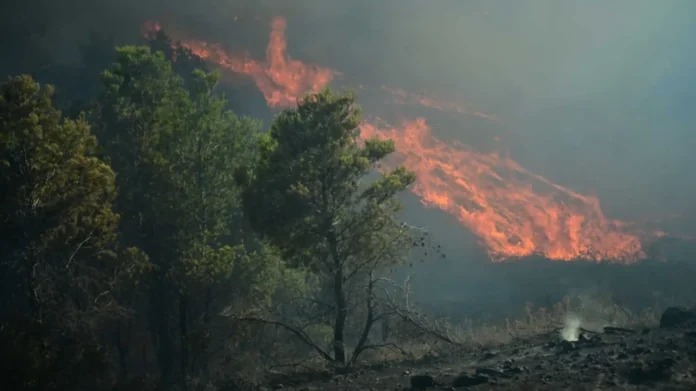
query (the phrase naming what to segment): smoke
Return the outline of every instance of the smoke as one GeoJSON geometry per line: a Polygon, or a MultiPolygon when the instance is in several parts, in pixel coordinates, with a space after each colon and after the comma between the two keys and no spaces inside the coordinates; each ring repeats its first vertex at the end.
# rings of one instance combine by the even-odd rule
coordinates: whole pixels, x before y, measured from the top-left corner
{"type": "Polygon", "coordinates": [[[612,294],[608,290],[595,287],[577,293],[574,298],[575,302],[565,315],[563,322],[563,327],[560,333],[561,338],[570,342],[577,341],[581,333],[582,329],[599,332],[606,326],[631,326],[629,323],[634,320],[635,315],[625,308],[622,308],[611,300],[612,294]]]}
{"type": "Polygon", "coordinates": [[[580,328],[582,324],[581,319],[577,316],[573,314],[569,314],[565,319],[563,328],[561,331],[561,338],[566,341],[573,342],[578,340],[580,333],[580,328]]]}
{"type": "Polygon", "coordinates": [[[597,196],[607,216],[641,222],[675,215],[688,223],[696,214],[692,200],[696,194],[696,139],[692,129],[696,114],[688,105],[696,99],[696,41],[691,39],[696,31],[691,20],[696,4],[688,0],[633,0],[566,2],[551,0],[506,1],[500,0],[426,2],[415,0],[354,1],[328,0],[203,0],[194,2],[179,0],[117,0],[52,2],[36,0],[24,10],[23,24],[42,30],[42,48],[58,60],[69,61],[76,56],[76,45],[91,28],[116,37],[118,42],[127,42],[139,33],[139,25],[146,19],[161,19],[200,39],[221,42],[233,49],[248,50],[253,58],[264,58],[271,18],[281,15],[287,19],[288,51],[293,58],[342,72],[357,83],[374,86],[387,85],[414,91],[430,91],[449,101],[462,100],[502,121],[494,125],[474,118],[454,119],[445,116],[431,124],[435,135],[477,146],[494,145],[526,168],[578,193],[597,196]]]}
{"type": "MultiPolygon", "coordinates": [[[[439,98],[430,107],[446,107],[436,102],[466,102],[466,116],[409,106],[395,113],[407,121],[426,116],[433,136],[450,146],[460,142],[479,152],[497,152],[510,157],[526,170],[576,193],[598,200],[607,219],[634,221],[644,230],[693,231],[696,226],[696,137],[693,131],[696,115],[691,106],[696,100],[696,29],[691,16],[696,14],[696,3],[690,0],[616,0],[612,1],[504,0],[350,0],[117,0],[12,0],[0,3],[0,51],[7,60],[38,53],[56,62],[75,62],[79,57],[78,47],[92,29],[122,44],[138,42],[144,20],[157,19],[192,38],[221,43],[231,52],[246,52],[255,60],[264,60],[274,16],[287,19],[287,51],[293,59],[342,72],[341,82],[348,85],[387,86],[394,92],[405,90],[439,98]]],[[[462,217],[421,208],[422,199],[405,195],[407,220],[432,231],[449,257],[436,263],[417,264],[411,271],[424,277],[413,281],[421,296],[441,302],[446,294],[480,316],[522,306],[528,298],[541,302],[563,298],[573,284],[585,286],[607,276],[605,271],[589,272],[584,265],[563,265],[563,271],[525,259],[525,265],[506,265],[507,269],[473,260],[489,260],[477,236],[461,227],[462,217]],[[560,282],[569,275],[571,283],[560,282]]],[[[611,285],[625,290],[637,301],[646,302],[645,292],[673,286],[688,273],[633,268],[634,272],[612,269],[611,285]]],[[[605,323],[612,316],[593,314],[575,310],[565,321],[564,339],[577,338],[578,329],[605,323]]],[[[254,97],[245,91],[228,97],[248,110],[239,114],[271,116],[261,91],[254,97]]],[[[566,247],[548,231],[535,229],[535,241],[546,243],[545,250],[566,247]]],[[[518,211],[537,204],[521,199],[514,209],[504,209],[505,216],[528,217],[518,211]]],[[[32,72],[22,60],[13,68],[0,61],[0,73],[32,72]]],[[[600,235],[578,235],[579,239],[611,239],[605,225],[599,223],[600,235]]],[[[367,111],[383,113],[382,101],[364,101],[367,111]]],[[[563,191],[547,198],[559,205],[568,204],[563,191]]],[[[492,231],[502,229],[495,219],[485,217],[492,231]]],[[[538,190],[523,177],[518,177],[526,190],[538,190]]],[[[518,220],[536,227],[540,225],[532,217],[518,220]]],[[[508,244],[508,233],[500,235],[501,245],[508,244]]],[[[581,246],[587,251],[603,251],[595,246],[581,246]]],[[[29,65],[44,66],[43,59],[29,65]]]]}

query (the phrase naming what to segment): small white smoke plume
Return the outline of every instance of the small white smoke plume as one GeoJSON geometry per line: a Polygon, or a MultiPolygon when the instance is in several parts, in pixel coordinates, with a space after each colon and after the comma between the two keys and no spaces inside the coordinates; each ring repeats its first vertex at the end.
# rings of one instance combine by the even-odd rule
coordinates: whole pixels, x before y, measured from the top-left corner
{"type": "Polygon", "coordinates": [[[561,339],[571,342],[577,341],[579,339],[580,329],[582,321],[579,317],[573,314],[568,314],[565,319],[563,328],[561,331],[561,339]]]}

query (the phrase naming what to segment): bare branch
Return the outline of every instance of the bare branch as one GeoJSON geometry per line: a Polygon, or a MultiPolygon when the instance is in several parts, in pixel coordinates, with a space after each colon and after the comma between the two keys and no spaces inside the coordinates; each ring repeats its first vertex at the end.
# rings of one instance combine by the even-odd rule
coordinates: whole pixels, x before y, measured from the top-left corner
{"type": "Polygon", "coordinates": [[[379,281],[387,282],[401,292],[402,299],[402,303],[396,302],[386,288],[381,288],[387,298],[380,300],[383,305],[391,310],[393,314],[397,316],[402,320],[418,329],[421,333],[425,334],[452,345],[462,345],[455,338],[450,335],[449,327],[442,321],[428,319],[425,315],[421,314],[415,309],[411,299],[411,295],[410,276],[404,282],[402,286],[398,286],[394,281],[384,278],[379,279],[379,281]]]}
{"type": "Polygon", "coordinates": [[[248,322],[252,322],[275,326],[283,328],[297,336],[301,341],[316,351],[320,356],[326,360],[331,362],[335,361],[333,358],[315,343],[311,339],[311,337],[301,330],[282,322],[263,319],[262,318],[248,317],[237,317],[234,315],[230,315],[235,319],[241,321],[248,322]]]}
{"type": "Polygon", "coordinates": [[[66,261],[65,269],[69,268],[73,260],[77,254],[88,241],[92,239],[93,235],[94,232],[96,228],[93,228],[87,236],[79,243],[71,254],[67,262],[66,261]]]}

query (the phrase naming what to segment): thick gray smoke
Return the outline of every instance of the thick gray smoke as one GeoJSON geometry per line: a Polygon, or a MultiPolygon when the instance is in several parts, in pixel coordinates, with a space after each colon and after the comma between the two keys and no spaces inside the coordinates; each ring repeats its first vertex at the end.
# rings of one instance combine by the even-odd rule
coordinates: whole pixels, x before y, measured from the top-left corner
{"type": "MultiPolygon", "coordinates": [[[[693,22],[696,4],[689,0],[593,0],[581,1],[535,0],[422,1],[416,0],[293,0],[202,0],[198,1],[170,0],[73,0],[53,2],[39,0],[27,24],[46,25],[45,48],[58,58],[67,59],[76,52],[69,44],[92,28],[127,39],[138,34],[138,23],[147,18],[165,19],[187,31],[262,55],[266,43],[269,18],[278,15],[288,18],[288,49],[293,58],[336,68],[367,85],[385,84],[415,90],[427,90],[475,104],[484,111],[498,115],[505,123],[504,143],[517,161],[561,184],[600,197],[607,215],[635,220],[678,214],[692,219],[696,214],[693,200],[696,195],[696,135],[693,131],[696,113],[690,106],[696,99],[696,26],[693,22]]],[[[486,137],[487,129],[467,123],[459,129],[442,129],[447,135],[462,139],[486,137]]]]}
{"type": "MultiPolygon", "coordinates": [[[[502,149],[527,168],[580,193],[597,195],[607,216],[639,221],[677,215],[660,228],[696,232],[696,111],[691,107],[696,101],[696,2],[689,0],[428,0],[62,0],[12,0],[0,4],[0,32],[19,26],[41,37],[36,48],[13,47],[11,33],[1,37],[0,48],[11,48],[15,54],[37,49],[55,61],[70,62],[78,58],[78,42],[87,38],[90,29],[115,38],[117,43],[130,43],[139,38],[142,21],[156,18],[196,38],[223,43],[230,48],[248,50],[254,57],[263,58],[272,16],[288,18],[288,51],[293,58],[339,70],[356,83],[377,87],[383,84],[415,91],[428,91],[446,99],[462,100],[502,119],[504,125],[494,125],[471,117],[448,121],[442,118],[431,121],[437,136],[453,138],[478,147],[501,135],[502,149]]],[[[567,273],[587,281],[583,289],[598,285],[588,267],[574,264],[562,272],[542,263],[501,267],[467,261],[487,258],[472,236],[451,215],[420,209],[414,196],[407,196],[407,213],[411,223],[428,226],[448,254],[448,259],[407,270],[421,277],[416,287],[424,300],[451,301],[457,310],[486,313],[506,306],[521,308],[526,297],[547,297],[550,302],[569,291],[575,283],[564,280],[567,273]]],[[[665,282],[655,277],[660,270],[638,270],[629,278],[624,270],[599,271],[608,286],[654,284],[672,287],[684,274],[664,275],[665,282]]],[[[240,96],[233,99],[263,106],[262,99],[240,96]]],[[[648,296],[635,299],[647,302],[648,296]]]]}

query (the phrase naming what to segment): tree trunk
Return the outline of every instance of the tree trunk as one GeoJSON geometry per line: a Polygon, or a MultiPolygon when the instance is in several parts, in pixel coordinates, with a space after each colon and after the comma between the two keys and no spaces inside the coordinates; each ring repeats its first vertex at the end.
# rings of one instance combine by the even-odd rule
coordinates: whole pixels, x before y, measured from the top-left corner
{"type": "Polygon", "coordinates": [[[179,322],[180,334],[181,356],[181,363],[180,361],[182,375],[186,376],[189,366],[189,347],[188,338],[187,317],[187,313],[188,309],[186,297],[184,293],[180,293],[179,306],[179,322]]]}
{"type": "Polygon", "coordinates": [[[343,289],[343,274],[341,268],[335,272],[334,285],[334,292],[337,310],[334,327],[334,333],[333,337],[334,347],[334,359],[338,362],[342,364],[346,362],[344,336],[344,332],[347,315],[347,304],[343,289]]]}
{"type": "Polygon", "coordinates": [[[129,376],[128,369],[128,363],[127,358],[130,347],[131,342],[132,330],[133,325],[131,320],[127,320],[126,332],[125,341],[123,335],[123,325],[119,323],[116,323],[116,343],[119,359],[119,364],[121,368],[121,375],[123,381],[127,380],[129,376]]]}
{"type": "Polygon", "coordinates": [[[367,295],[366,304],[367,314],[362,333],[353,353],[349,364],[352,366],[357,360],[359,356],[366,348],[369,336],[373,326],[375,319],[373,303],[373,299],[374,277],[372,273],[370,273],[367,291],[367,295]]]}
{"type": "Polygon", "coordinates": [[[148,327],[152,335],[156,358],[161,377],[162,384],[165,385],[172,373],[172,369],[174,350],[173,348],[174,340],[171,334],[169,321],[170,317],[174,312],[170,302],[166,301],[167,296],[167,290],[164,284],[159,280],[155,280],[151,288],[147,314],[148,318],[148,327]]]}
{"type": "Polygon", "coordinates": [[[334,360],[342,364],[346,364],[345,343],[344,338],[345,328],[345,324],[347,316],[347,303],[343,286],[344,281],[343,270],[343,266],[338,251],[337,240],[334,233],[330,231],[327,238],[334,263],[334,296],[336,304],[336,315],[333,333],[334,360]]]}

